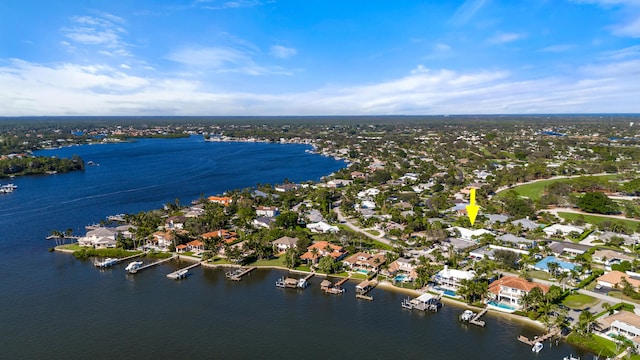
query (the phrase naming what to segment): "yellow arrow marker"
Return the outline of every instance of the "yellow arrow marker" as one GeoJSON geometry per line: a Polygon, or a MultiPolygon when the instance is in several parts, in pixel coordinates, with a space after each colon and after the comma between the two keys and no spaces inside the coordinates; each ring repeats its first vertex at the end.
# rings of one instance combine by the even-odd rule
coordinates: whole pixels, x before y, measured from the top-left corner
{"type": "Polygon", "coordinates": [[[467,214],[469,218],[471,225],[473,225],[476,219],[479,210],[479,206],[476,205],[475,202],[476,189],[471,187],[470,192],[470,204],[466,206],[467,214]]]}

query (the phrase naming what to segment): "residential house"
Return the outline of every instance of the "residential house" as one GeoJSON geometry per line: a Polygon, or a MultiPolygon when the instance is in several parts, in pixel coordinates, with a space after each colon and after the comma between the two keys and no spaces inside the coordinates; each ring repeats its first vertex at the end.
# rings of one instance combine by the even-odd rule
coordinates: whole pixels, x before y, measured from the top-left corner
{"type": "Polygon", "coordinates": [[[580,234],[584,232],[585,228],[583,227],[571,225],[555,224],[544,228],[543,230],[547,236],[560,235],[564,236],[568,235],[573,232],[580,234]]]}
{"type": "Polygon", "coordinates": [[[259,218],[261,216],[268,217],[275,217],[279,215],[280,213],[278,207],[270,206],[260,206],[256,208],[256,214],[259,218]]]}
{"type": "Polygon", "coordinates": [[[459,238],[466,240],[475,240],[473,239],[482,236],[480,235],[488,234],[492,234],[494,233],[490,231],[485,229],[470,229],[462,227],[456,226],[446,229],[452,233],[455,233],[456,231],[460,234],[459,238]]]}
{"type": "Polygon", "coordinates": [[[552,252],[557,256],[565,256],[574,257],[585,253],[590,247],[590,246],[572,243],[573,242],[563,242],[553,241],[549,246],[552,252]]]}
{"type": "Polygon", "coordinates": [[[237,236],[236,232],[223,229],[219,230],[218,230],[206,233],[201,235],[203,239],[209,239],[217,237],[221,238],[225,243],[232,243],[236,241],[237,241],[237,236]]]}
{"type": "Polygon", "coordinates": [[[608,267],[615,264],[619,264],[624,261],[633,262],[634,258],[621,252],[608,249],[597,249],[592,255],[592,261],[602,264],[608,267]]]}
{"type": "Polygon", "coordinates": [[[176,252],[179,253],[183,253],[188,251],[188,249],[187,245],[183,244],[181,244],[176,246],[176,252]]]}
{"type": "Polygon", "coordinates": [[[538,242],[531,240],[521,237],[516,236],[512,234],[504,234],[496,238],[500,241],[522,249],[530,249],[536,246],[538,242]]]}
{"type": "Polygon", "coordinates": [[[314,223],[310,223],[305,226],[312,232],[317,233],[334,233],[339,231],[339,229],[337,226],[333,226],[328,224],[324,222],[318,222],[314,223]]]}
{"type": "Polygon", "coordinates": [[[272,242],[272,243],[275,248],[277,252],[281,253],[286,251],[290,248],[296,248],[299,240],[297,237],[293,238],[286,236],[284,236],[272,242]]]}
{"type": "Polygon", "coordinates": [[[337,261],[342,259],[346,254],[346,252],[342,246],[337,245],[324,241],[320,241],[313,244],[307,248],[307,252],[301,256],[301,259],[316,264],[320,258],[326,256],[330,256],[337,261]]]}
{"type": "Polygon", "coordinates": [[[351,178],[354,179],[366,179],[366,174],[358,171],[354,171],[350,173],[351,178]]]}
{"type": "Polygon", "coordinates": [[[199,240],[195,240],[191,241],[186,244],[187,246],[188,251],[194,252],[195,253],[199,253],[205,250],[204,246],[204,242],[199,240]]]}
{"type": "Polygon", "coordinates": [[[89,231],[85,235],[85,236],[78,239],[78,245],[81,246],[93,247],[97,249],[104,248],[115,248],[117,244],[116,237],[118,232],[115,228],[99,227],[99,228],[89,231]]]}
{"type": "Polygon", "coordinates": [[[435,276],[434,279],[440,288],[456,291],[461,287],[464,280],[472,280],[476,275],[474,271],[467,271],[455,269],[449,269],[447,265],[445,265],[444,269],[440,270],[435,276]]]}
{"type": "Polygon", "coordinates": [[[498,223],[505,223],[509,220],[509,216],[501,214],[485,214],[483,215],[486,219],[486,223],[490,225],[492,225],[498,223]]]}
{"type": "Polygon", "coordinates": [[[166,228],[172,230],[176,230],[176,229],[180,230],[184,228],[184,224],[187,220],[187,216],[172,216],[166,219],[165,226],[166,228]]]}
{"type": "Polygon", "coordinates": [[[459,253],[463,252],[467,249],[474,246],[478,246],[478,243],[472,240],[468,240],[457,238],[449,238],[441,243],[441,247],[447,251],[451,248],[455,251],[459,253]]]}
{"type": "Polygon", "coordinates": [[[342,188],[351,184],[352,182],[352,180],[345,180],[339,179],[336,179],[328,181],[326,186],[329,188],[342,188]]]}
{"type": "Polygon", "coordinates": [[[287,183],[285,184],[277,185],[273,188],[277,191],[280,192],[285,192],[290,191],[297,190],[300,186],[296,184],[287,183]]]}
{"type": "Polygon", "coordinates": [[[489,284],[488,290],[495,301],[500,302],[507,302],[509,305],[519,307],[522,305],[522,297],[528,294],[532,290],[537,287],[545,294],[549,291],[549,286],[543,284],[535,283],[529,281],[515,276],[505,276],[489,284]]]}
{"type": "Polygon", "coordinates": [[[411,281],[417,278],[417,274],[416,270],[417,266],[414,260],[406,258],[399,258],[390,264],[386,270],[382,271],[385,275],[392,276],[404,275],[406,281],[411,281]]]}
{"type": "Polygon", "coordinates": [[[255,227],[258,227],[269,228],[274,224],[275,224],[276,219],[273,217],[266,217],[262,216],[264,217],[259,217],[253,220],[252,223],[255,227]]]}
{"type": "Polygon", "coordinates": [[[174,235],[170,232],[160,231],[156,231],[158,232],[153,233],[153,237],[147,241],[147,247],[157,250],[164,251],[168,251],[174,240],[174,235]]]}
{"type": "Polygon", "coordinates": [[[623,287],[622,283],[624,278],[634,289],[640,289],[640,280],[632,278],[627,274],[623,272],[617,271],[611,271],[602,275],[596,279],[597,283],[602,286],[609,288],[621,288],[623,287]]]}
{"type": "Polygon", "coordinates": [[[607,339],[611,339],[612,336],[617,335],[621,335],[629,339],[633,342],[636,349],[640,349],[640,316],[634,313],[626,311],[619,311],[615,313],[598,319],[598,324],[601,331],[599,335],[607,339]]]}
{"type": "Polygon", "coordinates": [[[380,267],[384,264],[386,259],[383,253],[372,254],[363,252],[359,252],[352,255],[343,260],[343,266],[347,267],[354,271],[363,273],[368,274],[372,272],[377,273],[380,267]]]}
{"type": "Polygon", "coordinates": [[[226,207],[226,206],[230,205],[233,199],[230,197],[225,197],[211,196],[207,199],[211,202],[220,204],[226,207]]]}
{"type": "Polygon", "coordinates": [[[480,248],[474,250],[469,253],[469,256],[475,259],[476,259],[480,260],[485,258],[491,260],[495,260],[494,253],[494,249],[493,249],[487,245],[480,248]]]}
{"type": "Polygon", "coordinates": [[[519,226],[523,229],[527,231],[531,231],[541,227],[541,225],[540,224],[536,222],[531,220],[527,217],[528,218],[519,219],[512,221],[511,224],[515,226],[519,226]]]}

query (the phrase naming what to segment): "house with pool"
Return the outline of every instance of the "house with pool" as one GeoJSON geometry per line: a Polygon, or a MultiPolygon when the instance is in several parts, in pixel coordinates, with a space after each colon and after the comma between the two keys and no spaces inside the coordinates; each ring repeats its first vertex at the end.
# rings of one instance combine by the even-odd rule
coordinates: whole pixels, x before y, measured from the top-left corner
{"type": "Polygon", "coordinates": [[[487,303],[488,307],[499,311],[512,313],[521,308],[522,304],[522,297],[528,294],[532,290],[537,287],[545,294],[549,291],[549,286],[542,284],[536,283],[514,276],[504,276],[490,284],[488,289],[490,299],[487,303]]]}
{"type": "Polygon", "coordinates": [[[362,252],[358,252],[343,260],[343,266],[348,268],[353,271],[367,275],[378,272],[381,266],[385,263],[386,259],[384,253],[379,253],[373,254],[362,252]]]}
{"type": "Polygon", "coordinates": [[[640,349],[640,316],[634,313],[626,311],[618,311],[613,314],[598,319],[598,326],[601,331],[596,331],[593,333],[609,340],[616,335],[620,335],[625,337],[632,341],[637,350],[640,349]]]}
{"type": "Polygon", "coordinates": [[[414,260],[406,258],[399,258],[390,264],[389,264],[388,268],[380,271],[385,275],[392,277],[394,282],[408,282],[412,281],[417,278],[417,274],[416,270],[417,266],[414,260]]]}
{"type": "Polygon", "coordinates": [[[467,271],[455,269],[449,269],[446,264],[443,269],[438,272],[434,277],[434,281],[436,285],[433,289],[441,292],[448,296],[454,297],[458,295],[456,293],[461,286],[464,280],[472,280],[477,274],[473,271],[467,271]]]}
{"type": "Polygon", "coordinates": [[[532,266],[536,270],[544,271],[546,272],[550,272],[549,267],[549,263],[554,263],[558,264],[558,271],[567,272],[578,269],[579,265],[574,263],[563,261],[558,258],[554,256],[547,256],[532,266]]]}

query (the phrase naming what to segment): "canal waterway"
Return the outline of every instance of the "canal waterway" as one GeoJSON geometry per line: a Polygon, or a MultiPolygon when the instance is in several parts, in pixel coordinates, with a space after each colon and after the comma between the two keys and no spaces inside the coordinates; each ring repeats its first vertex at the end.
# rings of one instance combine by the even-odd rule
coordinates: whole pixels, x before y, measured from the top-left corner
{"type": "Polygon", "coordinates": [[[251,187],[258,183],[280,184],[285,178],[294,181],[316,180],[343,167],[344,163],[331,158],[305,153],[309,146],[255,143],[206,143],[199,136],[185,139],[149,139],[128,143],[71,147],[39,152],[40,155],[65,156],[77,155],[96,164],[82,172],[11,179],[19,187],[14,193],[0,196],[0,359],[105,359],[109,358],[130,359],[304,358],[309,359],[346,358],[397,359],[561,359],[571,353],[586,358],[587,354],[565,344],[546,343],[542,353],[536,354],[515,339],[521,334],[532,337],[541,334],[540,330],[507,317],[487,314],[485,329],[462,324],[456,319],[463,309],[447,304],[437,313],[421,313],[402,309],[399,304],[406,295],[374,288],[372,302],[354,299],[354,282],[346,283],[347,293],[338,296],[321,294],[319,287],[321,278],[311,278],[309,288],[301,291],[276,288],[273,283],[285,272],[274,270],[256,270],[239,282],[227,281],[222,270],[199,268],[191,270],[189,278],[179,281],[169,280],[165,275],[188,263],[170,262],[133,275],[126,275],[123,264],[104,270],[95,269],[90,260],[80,261],[70,255],[46,251],[54,245],[44,239],[52,230],[73,229],[76,234],[83,234],[85,225],[99,222],[109,215],[155,209],[178,198],[184,204],[203,195],[219,194],[229,189],[251,187]]]}

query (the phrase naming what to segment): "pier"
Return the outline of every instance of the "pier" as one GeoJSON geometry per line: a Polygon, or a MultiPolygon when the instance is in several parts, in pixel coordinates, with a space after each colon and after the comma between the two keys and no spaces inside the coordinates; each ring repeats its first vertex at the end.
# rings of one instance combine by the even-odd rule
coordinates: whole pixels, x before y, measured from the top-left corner
{"type": "Polygon", "coordinates": [[[488,308],[486,308],[481,311],[481,312],[477,314],[470,320],[469,319],[469,323],[482,327],[486,326],[485,325],[485,321],[479,319],[488,311],[488,308]]]}
{"type": "Polygon", "coordinates": [[[234,271],[227,272],[226,275],[227,278],[234,281],[241,281],[242,277],[247,274],[258,268],[254,266],[254,267],[245,268],[241,268],[234,271]]]}
{"type": "Polygon", "coordinates": [[[201,265],[201,262],[196,262],[198,263],[193,264],[181,269],[175,271],[166,275],[168,278],[176,280],[186,277],[189,270],[196,267],[201,265]]]}
{"type": "Polygon", "coordinates": [[[142,256],[147,254],[145,252],[141,252],[141,253],[122,258],[108,258],[102,261],[94,261],[94,265],[97,267],[102,268],[107,268],[117,264],[124,261],[142,256]]]}
{"type": "Polygon", "coordinates": [[[414,299],[410,299],[408,298],[402,301],[401,306],[406,309],[412,310],[431,311],[437,312],[442,305],[440,301],[440,296],[427,293],[425,293],[414,299]]]}
{"type": "Polygon", "coordinates": [[[520,335],[518,338],[519,341],[530,346],[532,346],[536,343],[538,342],[542,343],[546,340],[550,339],[555,336],[560,334],[560,329],[556,328],[555,328],[548,333],[544,335],[539,337],[535,337],[534,339],[530,339],[523,335],[520,335]]]}
{"type": "Polygon", "coordinates": [[[349,280],[349,277],[340,280],[334,284],[330,283],[332,282],[326,279],[322,281],[320,285],[323,292],[330,294],[343,294],[345,291],[345,289],[341,287],[345,282],[349,280]]]}
{"type": "Polygon", "coordinates": [[[356,286],[356,298],[366,300],[373,301],[373,296],[365,295],[377,285],[376,281],[372,281],[364,280],[356,286]]]}
{"type": "Polygon", "coordinates": [[[134,274],[146,269],[150,268],[154,266],[162,264],[172,260],[175,258],[175,255],[165,259],[161,260],[151,263],[142,266],[136,269],[133,269],[129,271],[129,273],[134,274]]]}

